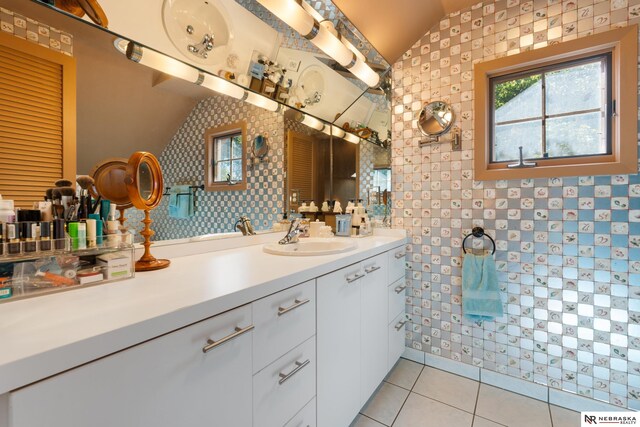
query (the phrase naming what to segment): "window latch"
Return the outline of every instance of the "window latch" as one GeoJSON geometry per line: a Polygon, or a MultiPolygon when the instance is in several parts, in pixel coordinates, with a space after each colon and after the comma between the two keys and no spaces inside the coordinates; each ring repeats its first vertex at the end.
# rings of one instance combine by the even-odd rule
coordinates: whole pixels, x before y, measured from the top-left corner
{"type": "Polygon", "coordinates": [[[510,164],[507,165],[508,168],[529,168],[537,166],[537,162],[532,162],[524,161],[523,156],[523,148],[521,145],[519,148],[519,162],[510,164]]]}

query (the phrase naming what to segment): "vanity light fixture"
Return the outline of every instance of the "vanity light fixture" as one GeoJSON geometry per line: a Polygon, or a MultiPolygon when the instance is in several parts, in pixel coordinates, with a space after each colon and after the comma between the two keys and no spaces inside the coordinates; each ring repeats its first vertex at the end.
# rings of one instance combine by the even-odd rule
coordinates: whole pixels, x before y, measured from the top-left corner
{"type": "Polygon", "coordinates": [[[147,48],[145,48],[133,42],[129,42],[127,46],[126,53],[127,58],[132,61],[149,67],[170,75],[183,79],[192,83],[200,84],[203,76],[197,69],[175,59],[147,48]]]}
{"type": "Polygon", "coordinates": [[[371,87],[377,86],[380,80],[380,76],[364,62],[364,56],[357,54],[339,39],[332,25],[321,24],[323,20],[319,20],[320,15],[306,10],[310,8],[303,0],[258,0],[258,2],[304,37],[309,40],[325,53],[334,59],[361,80],[371,87]]]}
{"type": "Polygon", "coordinates": [[[124,42],[116,40],[114,44],[117,49],[125,54],[129,60],[149,67],[164,73],[177,77],[206,88],[218,93],[242,100],[264,109],[275,112],[279,111],[281,107],[277,102],[266,97],[250,91],[246,91],[241,87],[234,84],[222,78],[208,74],[202,72],[196,68],[170,57],[139,45],[133,42],[128,42],[126,49],[123,51],[124,42]]]}

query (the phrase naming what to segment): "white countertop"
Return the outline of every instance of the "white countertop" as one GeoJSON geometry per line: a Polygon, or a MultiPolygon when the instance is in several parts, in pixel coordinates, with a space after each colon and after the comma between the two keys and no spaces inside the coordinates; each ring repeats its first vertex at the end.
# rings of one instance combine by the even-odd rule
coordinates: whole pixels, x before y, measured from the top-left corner
{"type": "MultiPolygon", "coordinates": [[[[7,392],[231,309],[351,264],[406,243],[403,230],[389,230],[386,236],[376,236],[357,239],[357,248],[350,252],[333,255],[301,257],[270,255],[262,251],[262,244],[183,256],[171,257],[170,253],[183,255],[193,251],[194,243],[182,250],[171,247],[154,256],[173,258],[169,269],[137,274],[133,279],[55,294],[0,304],[0,395],[7,392]]],[[[245,237],[229,240],[228,247],[237,246],[245,237]]],[[[260,241],[273,238],[262,236],[260,241]]]]}

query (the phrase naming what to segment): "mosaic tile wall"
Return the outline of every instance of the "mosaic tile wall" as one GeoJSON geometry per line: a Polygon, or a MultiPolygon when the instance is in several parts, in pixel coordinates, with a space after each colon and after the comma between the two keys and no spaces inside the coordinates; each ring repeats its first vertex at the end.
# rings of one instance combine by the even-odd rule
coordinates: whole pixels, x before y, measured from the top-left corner
{"type": "MultiPolygon", "coordinates": [[[[204,169],[205,153],[204,134],[207,128],[244,120],[247,124],[247,138],[250,143],[257,135],[268,133],[270,146],[269,154],[260,162],[252,163],[250,144],[247,143],[248,157],[247,190],[208,192],[196,190],[196,212],[191,219],[176,219],[168,216],[168,197],[164,197],[159,207],[152,212],[153,228],[156,233],[154,240],[163,240],[190,237],[198,235],[233,231],[233,226],[241,215],[248,215],[257,231],[268,229],[282,212],[285,182],[284,175],[284,134],[283,115],[265,110],[225,96],[219,95],[201,101],[193,110],[171,141],[158,158],[163,170],[165,186],[185,184],[192,185],[204,184],[205,173],[204,169]]],[[[135,209],[129,209],[126,214],[129,219],[127,224],[139,230],[143,227],[139,222],[142,217],[135,209]]]]}
{"type": "Polygon", "coordinates": [[[394,227],[407,229],[412,239],[408,261],[407,313],[410,317],[406,345],[418,350],[625,407],[640,409],[640,175],[634,175],[475,182],[472,167],[473,96],[472,63],[557,43],[613,28],[640,22],[640,0],[532,0],[501,0],[484,2],[445,17],[394,64],[393,137],[394,227]],[[461,313],[461,241],[474,225],[482,226],[496,240],[498,277],[503,293],[506,316],[480,325],[465,320],[461,313]],[[419,147],[420,136],[412,120],[424,103],[440,99],[450,101],[457,112],[462,132],[462,152],[452,152],[449,143],[419,147]]]}
{"type": "Polygon", "coordinates": [[[366,201],[369,190],[371,190],[373,186],[373,180],[374,166],[379,165],[391,165],[391,149],[384,149],[377,145],[370,143],[363,142],[360,144],[359,157],[359,172],[360,176],[359,183],[359,190],[360,198],[366,201]]]}
{"type": "Polygon", "coordinates": [[[73,36],[70,34],[18,14],[4,8],[0,8],[0,30],[18,37],[62,53],[72,57],[73,54],[73,36]]]}

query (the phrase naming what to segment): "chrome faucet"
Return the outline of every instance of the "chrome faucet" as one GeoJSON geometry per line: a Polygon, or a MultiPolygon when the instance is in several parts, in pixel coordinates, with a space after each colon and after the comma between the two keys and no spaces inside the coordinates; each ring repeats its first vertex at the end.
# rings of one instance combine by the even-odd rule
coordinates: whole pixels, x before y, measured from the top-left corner
{"type": "Polygon", "coordinates": [[[287,244],[296,243],[299,241],[299,235],[305,230],[301,226],[301,222],[302,222],[300,218],[294,218],[291,222],[289,229],[287,233],[279,242],[279,244],[283,245],[287,244]]]}
{"type": "Polygon", "coordinates": [[[245,216],[241,216],[237,222],[235,223],[234,230],[236,229],[241,231],[244,237],[245,236],[250,235],[254,235],[256,234],[249,218],[245,216]]]}

